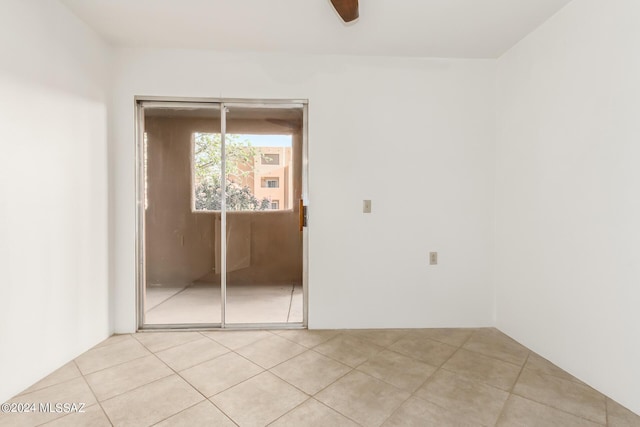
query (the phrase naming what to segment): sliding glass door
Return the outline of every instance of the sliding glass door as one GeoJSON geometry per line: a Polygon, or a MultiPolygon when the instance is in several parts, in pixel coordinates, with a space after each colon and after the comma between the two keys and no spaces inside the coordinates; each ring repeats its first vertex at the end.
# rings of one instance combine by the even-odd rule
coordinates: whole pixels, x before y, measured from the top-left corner
{"type": "Polygon", "coordinates": [[[302,200],[304,196],[304,162],[306,105],[302,102],[196,102],[143,100],[137,102],[138,173],[138,322],[140,328],[243,327],[299,327],[306,324],[304,273],[305,269],[302,200]]]}
{"type": "Polygon", "coordinates": [[[303,322],[303,295],[302,288],[303,266],[303,236],[300,224],[300,201],[302,197],[302,145],[303,105],[261,105],[226,103],[226,185],[227,193],[226,216],[226,323],[235,325],[250,324],[282,324],[303,322]]]}

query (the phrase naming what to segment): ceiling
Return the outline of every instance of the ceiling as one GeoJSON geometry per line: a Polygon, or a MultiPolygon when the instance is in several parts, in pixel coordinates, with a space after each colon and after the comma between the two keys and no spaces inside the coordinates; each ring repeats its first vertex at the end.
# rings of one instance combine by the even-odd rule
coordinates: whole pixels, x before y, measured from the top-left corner
{"type": "Polygon", "coordinates": [[[343,24],[328,0],[59,0],[114,46],[168,48],[199,48],[233,51],[429,57],[491,58],[498,57],[565,5],[572,0],[360,0],[360,19],[350,24],[343,24]]]}

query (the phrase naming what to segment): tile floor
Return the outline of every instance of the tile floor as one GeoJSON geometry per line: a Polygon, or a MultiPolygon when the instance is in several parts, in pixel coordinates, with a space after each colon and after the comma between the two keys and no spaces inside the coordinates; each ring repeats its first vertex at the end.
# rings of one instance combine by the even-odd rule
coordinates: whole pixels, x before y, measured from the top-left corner
{"type": "Polygon", "coordinates": [[[269,331],[152,332],[113,336],[59,369],[14,398],[12,402],[82,402],[87,404],[85,412],[68,414],[40,413],[0,415],[0,426],[266,426],[588,426],[640,426],[639,417],[493,328],[471,329],[316,331],[297,330],[269,331]]]}
{"type": "MultiPolygon", "coordinates": [[[[298,323],[303,321],[303,297],[301,285],[228,285],[227,290],[227,304],[226,319],[227,323],[298,323]]],[[[146,292],[146,316],[145,320],[147,324],[213,323],[220,323],[220,286],[200,283],[188,286],[148,286],[146,292]]]]}

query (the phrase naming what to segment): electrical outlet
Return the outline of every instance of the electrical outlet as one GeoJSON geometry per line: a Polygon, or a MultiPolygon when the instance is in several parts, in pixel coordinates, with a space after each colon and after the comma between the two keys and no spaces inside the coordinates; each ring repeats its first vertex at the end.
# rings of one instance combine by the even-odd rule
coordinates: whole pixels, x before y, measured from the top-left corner
{"type": "Polygon", "coordinates": [[[371,213],[371,200],[363,200],[363,213],[371,213]]]}
{"type": "Polygon", "coordinates": [[[429,259],[430,265],[437,265],[438,263],[438,253],[436,252],[430,252],[429,255],[429,259]]]}

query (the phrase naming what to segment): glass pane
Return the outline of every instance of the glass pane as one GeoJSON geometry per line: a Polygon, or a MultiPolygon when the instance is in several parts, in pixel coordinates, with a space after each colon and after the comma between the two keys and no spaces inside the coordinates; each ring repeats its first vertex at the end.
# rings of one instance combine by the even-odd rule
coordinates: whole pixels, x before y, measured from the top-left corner
{"type": "MultiPolygon", "coordinates": [[[[145,265],[146,271],[145,324],[208,324],[221,322],[220,284],[220,212],[194,210],[194,183],[202,181],[209,183],[222,181],[220,164],[201,170],[199,176],[192,170],[194,150],[201,135],[220,134],[220,110],[207,108],[144,108],[145,132],[145,265]]],[[[216,153],[211,152],[212,157],[220,159],[220,148],[218,144],[216,153]]]]}
{"type": "Polygon", "coordinates": [[[226,324],[251,323],[302,323],[302,234],[299,228],[299,200],[301,196],[302,180],[302,109],[254,108],[229,107],[227,118],[226,153],[227,229],[227,297],[226,324]]]}

